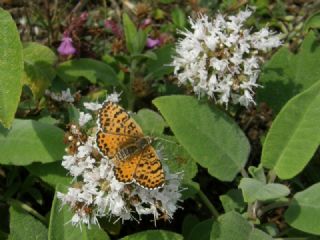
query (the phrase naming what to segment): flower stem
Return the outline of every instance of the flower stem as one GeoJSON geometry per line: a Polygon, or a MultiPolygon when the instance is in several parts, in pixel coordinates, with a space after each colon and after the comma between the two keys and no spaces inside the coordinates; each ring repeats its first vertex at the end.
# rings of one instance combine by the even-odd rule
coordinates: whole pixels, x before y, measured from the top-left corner
{"type": "Polygon", "coordinates": [[[200,189],[198,192],[198,195],[204,204],[210,211],[214,218],[215,219],[217,219],[219,216],[219,212],[217,210],[207,197],[200,189]]]}
{"type": "Polygon", "coordinates": [[[37,218],[44,224],[47,226],[48,226],[48,223],[45,217],[43,216],[31,207],[28,205],[19,201],[20,200],[12,199],[12,198],[7,200],[10,205],[14,205],[24,210],[37,218]]]}
{"type": "Polygon", "coordinates": [[[262,216],[267,212],[273,209],[283,207],[287,207],[289,205],[290,201],[291,200],[284,200],[280,201],[274,202],[270,204],[260,208],[257,212],[257,216],[260,217],[262,216]]]}

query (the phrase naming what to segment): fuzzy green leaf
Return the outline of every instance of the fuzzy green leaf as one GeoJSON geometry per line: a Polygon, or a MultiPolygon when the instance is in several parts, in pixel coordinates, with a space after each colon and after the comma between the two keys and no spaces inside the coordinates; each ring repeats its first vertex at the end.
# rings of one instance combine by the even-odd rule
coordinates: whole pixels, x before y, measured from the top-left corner
{"type": "Polygon", "coordinates": [[[92,59],[82,58],[83,59],[72,60],[64,62],[59,65],[57,69],[57,73],[59,77],[66,81],[71,82],[78,80],[78,78],[83,77],[89,81],[94,84],[99,83],[105,86],[109,86],[118,85],[118,79],[116,74],[114,70],[107,64],[103,62],[92,59]]]}
{"type": "Polygon", "coordinates": [[[262,201],[274,200],[283,197],[287,196],[290,192],[289,188],[284,185],[275,183],[265,184],[258,180],[250,178],[242,178],[239,185],[239,188],[242,189],[244,200],[249,203],[251,203],[257,200],[262,201]]]}
{"type": "Polygon", "coordinates": [[[320,113],[319,109],[320,103],[320,80],[317,83],[307,90],[293,98],[285,105],[274,121],[269,131],[264,143],[262,153],[262,164],[268,168],[273,168],[278,176],[283,179],[288,179],[293,177],[303,170],[303,169],[310,160],[318,147],[320,142],[320,113]]]}
{"type": "Polygon", "coordinates": [[[308,31],[310,29],[319,29],[320,27],[320,12],[317,12],[311,16],[305,21],[303,29],[305,30],[303,31],[308,31]]]}
{"type": "Polygon", "coordinates": [[[164,129],[167,125],[163,118],[157,113],[151,110],[145,109],[141,109],[137,114],[133,115],[134,119],[139,123],[145,134],[156,138],[155,148],[160,152],[161,158],[165,157],[165,164],[168,165],[171,172],[179,172],[183,171],[183,182],[188,184],[197,173],[197,168],[196,164],[182,146],[178,144],[176,139],[174,137],[163,134],[164,129]]]}
{"type": "Polygon", "coordinates": [[[8,12],[0,8],[0,122],[8,129],[11,125],[19,102],[22,89],[21,81],[23,70],[23,59],[22,46],[20,41],[19,34],[14,21],[8,12]]]}
{"type": "Polygon", "coordinates": [[[138,32],[136,27],[130,18],[127,14],[123,14],[123,22],[124,32],[126,43],[127,48],[129,52],[133,54],[136,53],[140,53],[142,49],[140,50],[139,51],[138,43],[139,37],[143,37],[142,36],[138,36],[138,32]]]}
{"type": "Polygon", "coordinates": [[[11,240],[46,240],[47,238],[47,234],[48,230],[47,229],[40,221],[36,219],[20,208],[14,205],[10,207],[10,234],[8,239],[11,240]]]}
{"type": "Polygon", "coordinates": [[[55,55],[52,50],[45,46],[37,43],[29,43],[24,46],[23,52],[24,56],[24,66],[23,83],[29,86],[35,98],[39,98],[43,95],[45,90],[49,87],[56,74],[53,66],[57,60],[55,55]]]}
{"type": "Polygon", "coordinates": [[[145,134],[149,135],[158,135],[163,133],[164,129],[167,125],[163,118],[157,113],[151,110],[147,109],[141,109],[137,114],[133,115],[134,118],[139,124],[142,128],[145,134]]]}
{"type": "Polygon", "coordinates": [[[162,230],[148,230],[146,231],[140,232],[135,234],[129,235],[123,238],[120,239],[123,240],[150,240],[148,239],[157,240],[182,240],[183,238],[180,234],[168,231],[162,230]]]}
{"type": "Polygon", "coordinates": [[[158,58],[154,60],[150,59],[146,62],[146,67],[149,77],[150,75],[149,79],[156,80],[162,79],[165,75],[171,74],[173,72],[173,68],[172,66],[168,66],[172,61],[173,49],[173,45],[168,44],[160,48],[155,50],[155,53],[157,57],[158,58]]]}
{"type": "Polygon", "coordinates": [[[244,134],[234,121],[225,114],[216,108],[211,108],[206,104],[201,103],[195,98],[188,96],[168,96],[157,98],[153,102],[159,110],[172,130],[175,136],[179,142],[197,163],[208,169],[210,174],[223,181],[232,181],[236,175],[246,163],[249,154],[250,148],[249,142],[244,134]]]}
{"type": "Polygon", "coordinates": [[[320,204],[319,206],[320,198],[320,183],[317,183],[308,188],[301,192],[295,194],[293,199],[288,208],[285,214],[285,218],[288,223],[293,227],[302,231],[318,235],[320,235],[320,227],[319,223],[320,213],[320,204]]]}
{"type": "Polygon", "coordinates": [[[54,187],[59,184],[62,185],[67,185],[71,182],[72,178],[68,175],[67,177],[68,173],[61,165],[61,161],[55,161],[57,162],[47,163],[34,163],[30,165],[26,166],[27,170],[34,175],[39,177],[45,182],[54,187]]]}
{"type": "Polygon", "coordinates": [[[272,237],[268,235],[262,231],[256,228],[245,219],[238,213],[231,211],[219,217],[217,222],[214,222],[211,232],[211,240],[268,240],[272,240],[272,237]]]}
{"type": "Polygon", "coordinates": [[[319,66],[320,50],[320,44],[315,35],[314,32],[310,32],[305,38],[299,50],[298,54],[291,53],[289,49],[285,47],[281,48],[266,64],[261,74],[260,80],[260,84],[265,87],[258,89],[257,96],[259,102],[266,102],[277,114],[289,99],[307,89],[320,79],[320,70],[319,66]]]}
{"type": "Polygon", "coordinates": [[[207,219],[195,225],[192,229],[190,233],[186,239],[189,240],[200,240],[198,239],[205,240],[210,240],[210,234],[214,219],[207,219]]]}
{"type": "Polygon", "coordinates": [[[61,160],[64,153],[63,135],[64,135],[63,131],[55,126],[31,120],[20,120],[16,119],[13,123],[11,131],[0,127],[0,164],[27,165],[34,162],[46,163],[61,160]]]}

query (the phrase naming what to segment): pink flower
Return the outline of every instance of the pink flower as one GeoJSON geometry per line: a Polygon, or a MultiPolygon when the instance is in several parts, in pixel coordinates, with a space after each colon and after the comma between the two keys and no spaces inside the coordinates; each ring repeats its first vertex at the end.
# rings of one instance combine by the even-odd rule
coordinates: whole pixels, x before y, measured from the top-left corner
{"type": "Polygon", "coordinates": [[[140,28],[142,28],[143,29],[147,27],[152,23],[152,19],[148,18],[147,18],[141,23],[140,28]]]}
{"type": "Polygon", "coordinates": [[[63,56],[70,55],[72,55],[76,53],[76,49],[74,47],[72,43],[72,38],[65,36],[62,39],[62,41],[60,45],[57,50],[58,50],[59,54],[63,56]]]}
{"type": "Polygon", "coordinates": [[[160,40],[158,39],[147,38],[146,45],[148,48],[153,48],[159,45],[160,45],[160,40]]]}
{"type": "Polygon", "coordinates": [[[110,30],[116,37],[122,37],[122,31],[118,24],[115,21],[111,20],[105,20],[104,24],[106,29],[110,30]]]}

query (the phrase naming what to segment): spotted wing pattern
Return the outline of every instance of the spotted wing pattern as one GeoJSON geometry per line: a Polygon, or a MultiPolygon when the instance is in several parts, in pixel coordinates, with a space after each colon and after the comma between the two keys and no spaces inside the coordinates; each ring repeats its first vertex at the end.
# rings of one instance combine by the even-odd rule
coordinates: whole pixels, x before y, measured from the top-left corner
{"type": "Polygon", "coordinates": [[[163,186],[165,181],[165,178],[163,168],[160,160],[154,148],[150,145],[149,145],[142,151],[140,157],[139,156],[139,161],[134,173],[133,177],[138,184],[146,188],[151,189],[159,188],[163,186]]]}
{"type": "Polygon", "coordinates": [[[150,145],[145,146],[126,158],[125,160],[118,160],[114,158],[119,151],[125,148],[130,144],[134,144],[140,139],[144,137],[143,133],[140,127],[130,116],[124,109],[115,103],[111,102],[105,102],[99,111],[98,120],[98,125],[99,129],[96,138],[97,146],[104,155],[115,160],[114,173],[117,180],[124,183],[129,183],[133,181],[145,188],[150,189],[154,189],[162,187],[164,185],[165,177],[161,162],[154,148],[150,145]]]}
{"type": "Polygon", "coordinates": [[[133,177],[141,155],[141,152],[140,154],[136,154],[132,156],[124,161],[117,161],[114,167],[114,173],[117,180],[124,183],[128,183],[132,182],[134,178],[133,177]]]}
{"type": "Polygon", "coordinates": [[[112,159],[118,151],[124,146],[137,140],[138,138],[143,137],[143,133],[140,127],[129,115],[123,108],[116,104],[112,102],[105,102],[99,112],[98,119],[98,125],[100,130],[97,132],[96,139],[97,145],[101,152],[106,156],[112,159]]]}

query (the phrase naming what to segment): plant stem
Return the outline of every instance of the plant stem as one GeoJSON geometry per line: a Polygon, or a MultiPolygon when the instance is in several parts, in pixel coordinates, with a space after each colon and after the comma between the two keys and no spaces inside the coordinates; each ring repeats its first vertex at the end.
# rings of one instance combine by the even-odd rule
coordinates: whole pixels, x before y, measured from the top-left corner
{"type": "Polygon", "coordinates": [[[10,198],[9,200],[8,198],[8,203],[11,205],[15,205],[29,213],[37,218],[44,224],[47,226],[48,226],[48,223],[45,217],[43,216],[27,204],[23,203],[18,200],[10,198]]]}
{"type": "Polygon", "coordinates": [[[212,214],[215,220],[216,219],[219,217],[219,212],[217,210],[207,197],[200,189],[198,192],[198,195],[206,207],[209,209],[212,214]]]}
{"type": "Polygon", "coordinates": [[[291,200],[284,200],[280,201],[274,202],[270,204],[260,208],[257,212],[257,216],[260,217],[266,213],[267,212],[273,209],[283,207],[287,207],[289,205],[290,201],[291,200]]]}

